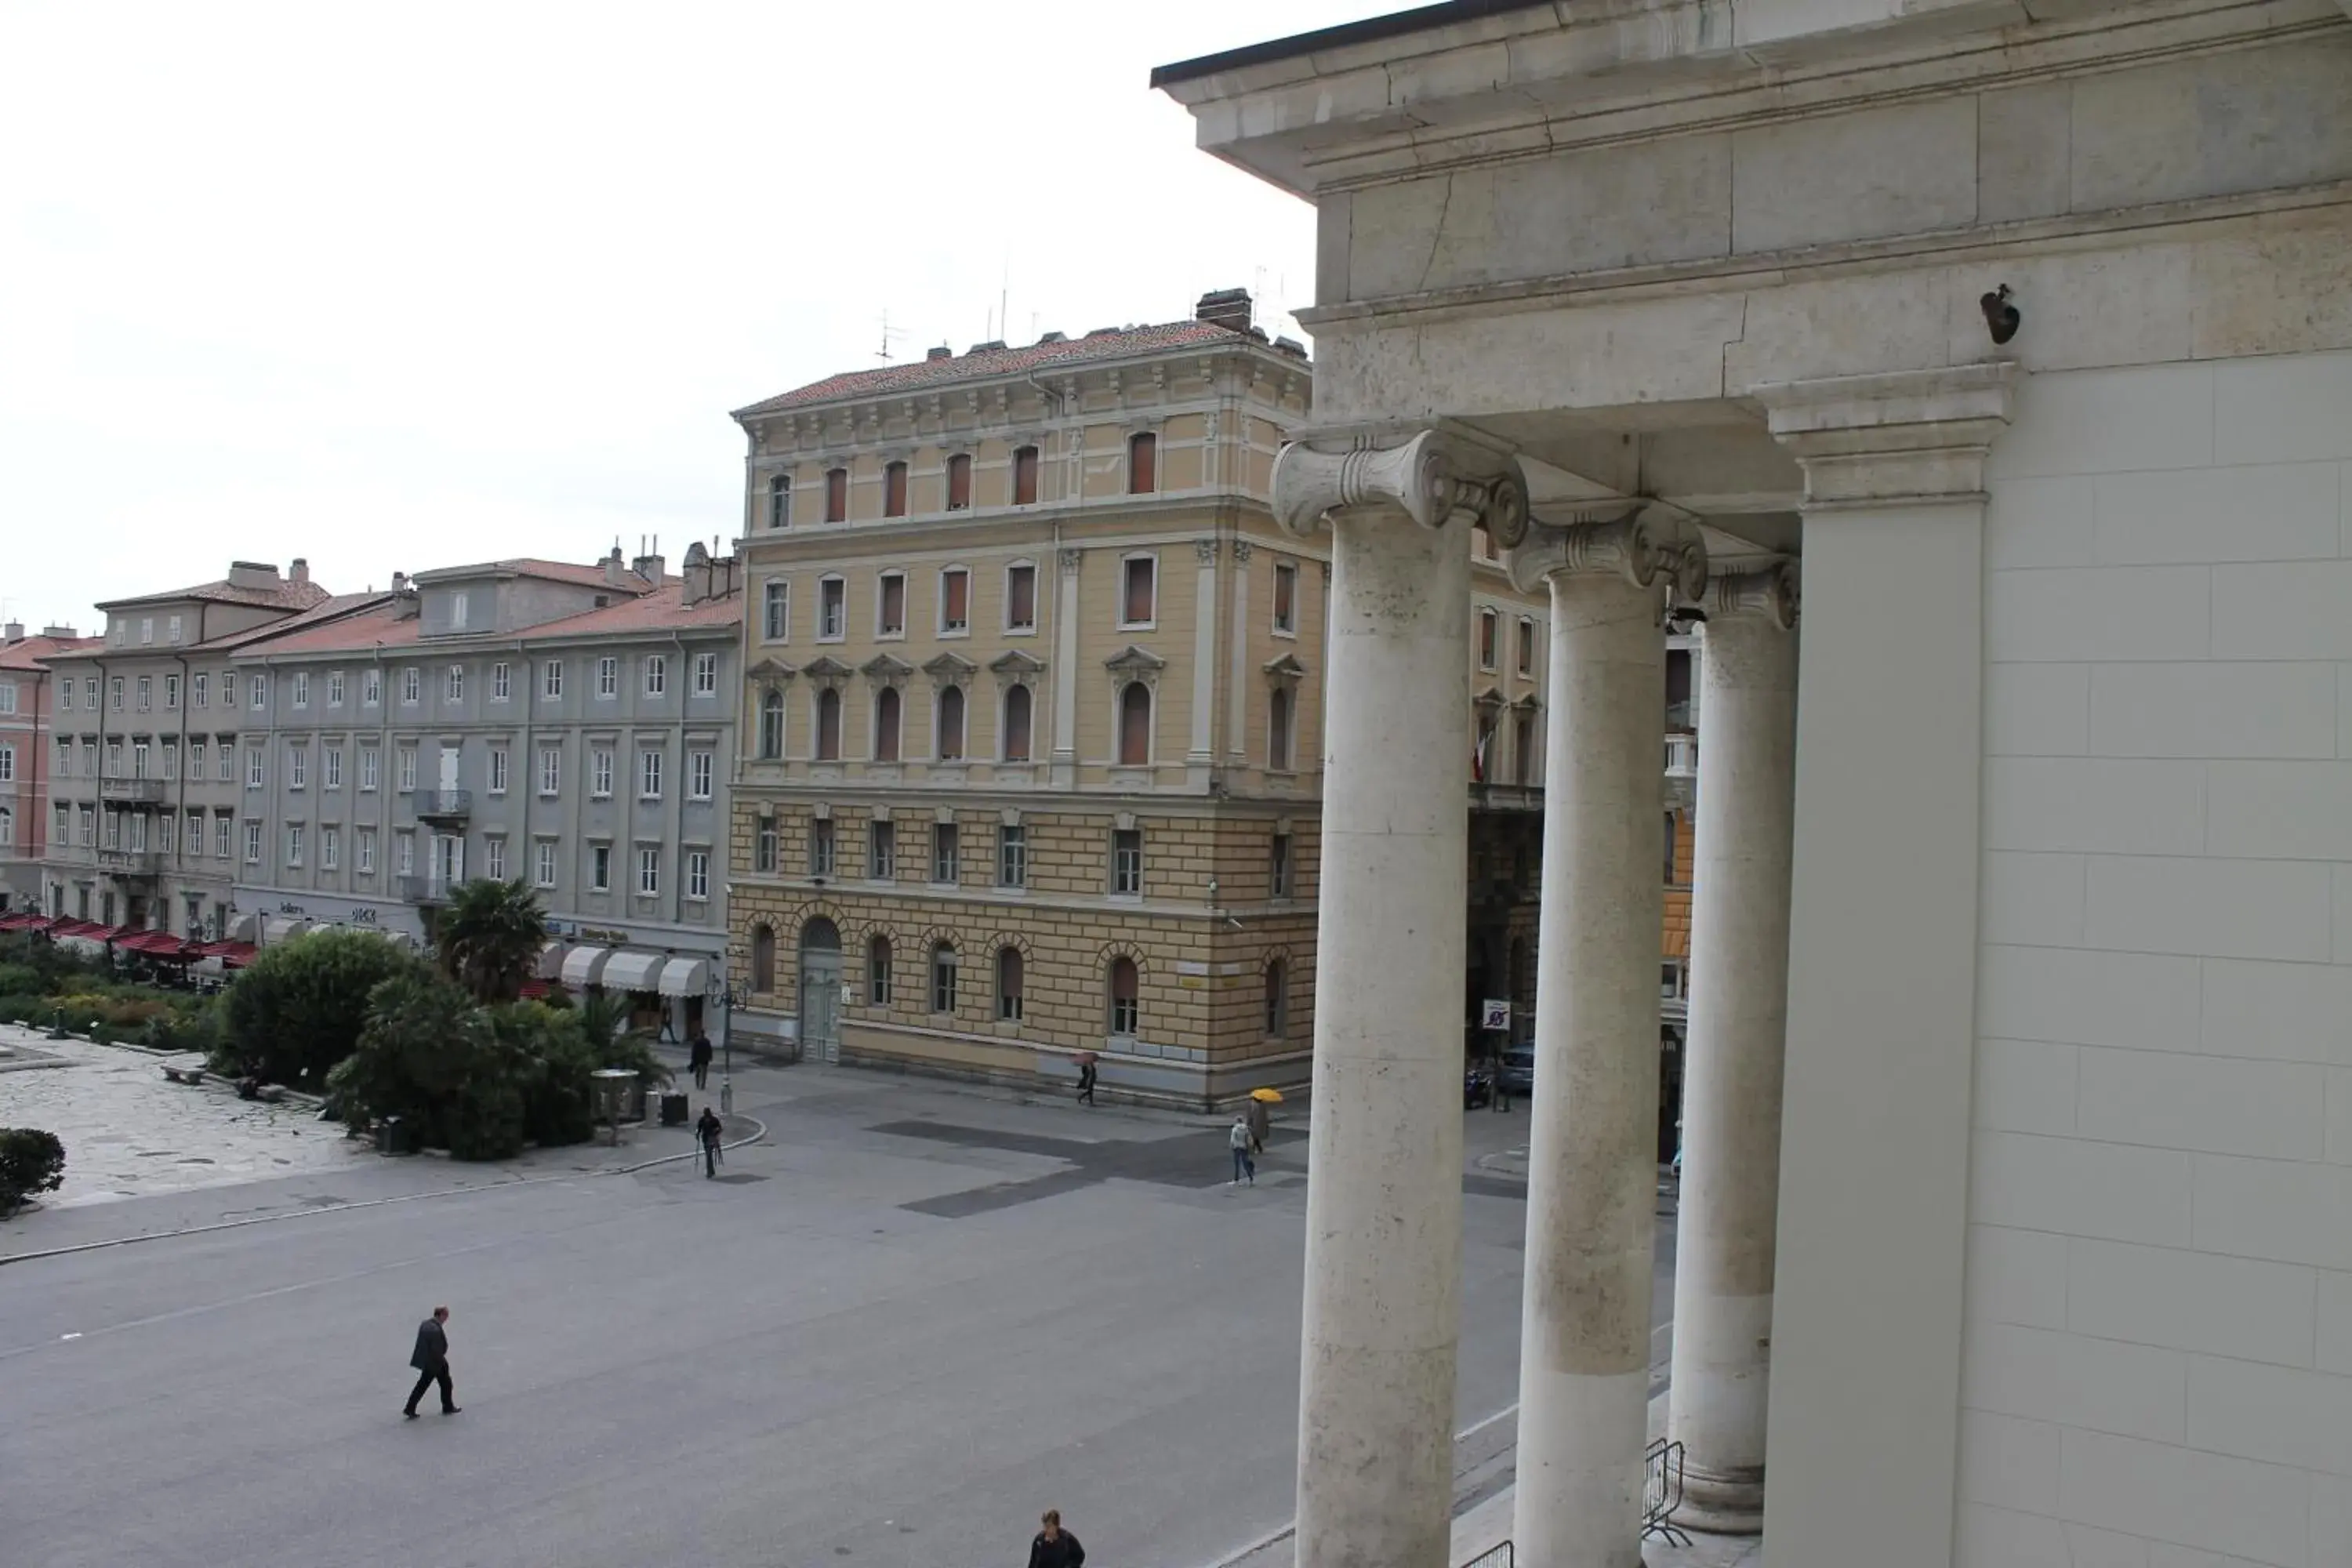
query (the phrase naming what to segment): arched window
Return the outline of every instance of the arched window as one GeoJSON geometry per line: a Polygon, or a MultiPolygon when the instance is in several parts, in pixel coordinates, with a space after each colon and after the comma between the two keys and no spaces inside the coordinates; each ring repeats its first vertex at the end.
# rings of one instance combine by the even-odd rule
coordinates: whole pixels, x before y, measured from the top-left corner
{"type": "Polygon", "coordinates": [[[1112,959],[1108,973],[1109,1010],[1109,1031],[1114,1036],[1133,1037],[1139,1032],[1139,974],[1132,959],[1121,955],[1112,959]]]}
{"type": "Polygon", "coordinates": [[[937,703],[937,757],[942,762],[961,760],[964,755],[965,700],[963,691],[954,685],[940,689],[937,703]]]}
{"type": "Polygon", "coordinates": [[[780,760],[783,753],[784,717],[784,700],[781,691],[771,689],[763,694],[761,704],[758,740],[758,754],[763,760],[780,760]]]}
{"type": "Polygon", "coordinates": [[[899,733],[900,699],[896,688],[885,687],[876,696],[873,760],[878,763],[894,763],[899,760],[899,733]]]}
{"type": "Polygon", "coordinates": [[[957,982],[957,955],[952,944],[943,942],[934,946],[931,952],[931,1012],[940,1015],[952,1014],[955,1010],[957,982]]]}
{"type": "Polygon", "coordinates": [[[838,761],[841,754],[841,700],[837,690],[828,688],[819,691],[816,705],[815,758],[821,761],[838,761]]]}
{"type": "Polygon", "coordinates": [[[867,950],[867,989],[869,1005],[886,1007],[891,1005],[892,988],[891,964],[892,946],[887,936],[877,935],[869,940],[867,950]]]}
{"type": "Polygon", "coordinates": [[[885,467],[884,516],[895,518],[907,515],[908,465],[904,461],[892,461],[885,467]]]}
{"type": "Polygon", "coordinates": [[[1268,1038],[1282,1038],[1287,1036],[1286,994],[1286,965],[1284,959],[1276,956],[1266,963],[1264,977],[1265,1031],[1268,1038]]]}
{"type": "Polygon", "coordinates": [[[1268,768],[1286,771],[1292,766],[1293,695],[1288,689],[1278,688],[1272,692],[1269,704],[1268,768]]]}
{"type": "Polygon", "coordinates": [[[1006,1021],[1019,1021],[1023,1016],[1024,996],[1024,966],[1022,954],[1017,948],[1008,945],[998,950],[996,965],[997,1018],[1006,1021]]]}
{"type": "Polygon", "coordinates": [[[1122,690],[1119,700],[1118,761],[1121,765],[1142,766],[1150,763],[1152,700],[1150,689],[1142,681],[1131,681],[1122,690]]]}
{"type": "Polygon", "coordinates": [[[1029,686],[1016,683],[1006,690],[1003,701],[1003,750],[1005,762],[1028,762],[1031,755],[1032,710],[1033,700],[1029,686]]]}
{"type": "Polygon", "coordinates": [[[768,525],[771,530],[781,530],[789,526],[790,517],[791,481],[789,475],[776,474],[770,479],[768,489],[768,525]]]}
{"type": "Polygon", "coordinates": [[[774,991],[775,962],[775,935],[772,926],[762,923],[752,927],[751,948],[751,989],[756,993],[769,993],[774,991]]]}
{"type": "Polygon", "coordinates": [[[1156,490],[1156,436],[1150,433],[1141,433],[1130,437],[1129,443],[1129,494],[1147,494],[1156,490]]]}

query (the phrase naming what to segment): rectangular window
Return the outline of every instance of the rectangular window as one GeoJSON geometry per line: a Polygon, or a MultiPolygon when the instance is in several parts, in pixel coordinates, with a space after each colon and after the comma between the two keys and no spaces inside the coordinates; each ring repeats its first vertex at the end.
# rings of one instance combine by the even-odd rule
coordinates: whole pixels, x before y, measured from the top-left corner
{"type": "Polygon", "coordinates": [[[446,668],[445,675],[445,703],[454,704],[463,702],[465,693],[465,667],[461,664],[452,664],[446,668]]]}
{"type": "Polygon", "coordinates": [[[395,874],[401,876],[414,875],[415,868],[415,840],[414,833],[403,832],[396,836],[396,855],[395,874]]]}
{"type": "Polygon", "coordinates": [[[847,519],[849,475],[847,468],[835,468],[826,473],[826,506],[825,521],[830,522],[841,522],[847,519]]]}
{"type": "Polygon", "coordinates": [[[1274,569],[1273,610],[1273,628],[1277,634],[1295,635],[1297,630],[1297,569],[1295,563],[1278,563],[1274,569]]]}
{"type": "Polygon", "coordinates": [[[901,573],[893,572],[883,574],[878,578],[877,635],[884,637],[903,636],[905,631],[905,575],[901,573]]]}
{"type": "Polygon", "coordinates": [[[178,743],[174,741],[165,741],[162,747],[163,766],[162,776],[165,778],[177,778],[179,772],[179,755],[178,743]]]}
{"type": "Polygon", "coordinates": [[[95,807],[84,805],[79,808],[79,842],[81,847],[89,847],[95,844],[95,807]]]}
{"type": "Polygon", "coordinates": [[[891,948],[887,938],[877,937],[868,945],[867,973],[869,1005],[887,1008],[892,1000],[891,948]]]}
{"type": "Polygon", "coordinates": [[[383,671],[379,668],[372,668],[364,672],[362,682],[362,705],[373,708],[381,705],[383,691],[383,671]]]}
{"type": "Polygon", "coordinates": [[[152,710],[152,680],[151,677],[142,675],[137,678],[135,690],[135,710],[144,712],[152,710]]]}
{"type": "Polygon", "coordinates": [[[903,461],[894,461],[886,465],[884,476],[884,517],[894,518],[907,516],[908,465],[903,461]]]}
{"type": "Polygon", "coordinates": [[[787,639],[789,621],[789,584],[782,580],[770,580],[763,586],[762,637],[767,641],[782,641],[787,639]]]}
{"type": "Polygon", "coordinates": [[[421,669],[417,667],[404,667],[401,672],[401,700],[404,706],[414,706],[421,701],[421,669]]]}
{"type": "Polygon", "coordinates": [[[1497,638],[1498,616],[1493,609],[1480,611],[1478,628],[1477,658],[1479,668],[1486,670],[1496,669],[1497,662],[1497,638]]]}
{"type": "Polygon", "coordinates": [[[950,510],[968,510],[971,506],[971,455],[959,453],[949,457],[947,464],[946,485],[946,509],[950,510]]]}
{"type": "Polygon", "coordinates": [[[762,874],[772,874],[777,870],[779,844],[779,833],[771,823],[761,826],[755,835],[754,871],[762,874]]]}
{"type": "Polygon", "coordinates": [[[940,576],[940,632],[949,634],[966,632],[969,626],[970,573],[961,568],[942,570],[940,576]]]}
{"type": "Polygon", "coordinates": [[[305,830],[302,824],[288,824],[286,863],[289,868],[299,868],[303,864],[305,830]]]}
{"type": "Polygon", "coordinates": [[[599,844],[591,847],[591,889],[599,892],[610,891],[611,884],[611,846],[599,844]]]}
{"type": "Polygon", "coordinates": [[[143,645],[152,645],[153,641],[154,619],[151,616],[142,618],[139,629],[139,641],[143,645]]]}
{"type": "Polygon", "coordinates": [[[1523,677],[1531,676],[1534,659],[1535,625],[1531,619],[1522,618],[1517,623],[1516,672],[1523,677]]]}
{"type": "Polygon", "coordinates": [[[0,746],[0,782],[13,782],[16,774],[15,761],[15,750],[13,746],[0,746]]]}
{"type": "Polygon", "coordinates": [[[263,826],[258,820],[248,819],[245,824],[245,861],[248,864],[258,865],[261,858],[263,826]]]}
{"type": "Polygon", "coordinates": [[[359,751],[359,789],[364,793],[373,793],[381,787],[381,749],[374,746],[362,746],[359,751]]]}
{"type": "Polygon", "coordinates": [[[692,694],[699,698],[716,695],[718,689],[719,657],[715,652],[703,652],[696,656],[694,664],[692,694]]]}
{"type": "Polygon", "coordinates": [[[488,790],[491,795],[502,795],[507,793],[509,782],[509,750],[503,746],[494,746],[488,750],[488,790]]]}
{"type": "Polygon", "coordinates": [[[249,789],[258,789],[264,786],[266,774],[264,751],[259,747],[247,747],[246,754],[247,765],[246,785],[249,789]]]}
{"type": "Polygon", "coordinates": [[[232,737],[221,737],[216,744],[216,777],[221,782],[232,782],[234,774],[234,748],[232,737]]]}
{"type": "Polygon", "coordinates": [[[188,811],[186,815],[184,831],[187,855],[193,857],[201,856],[204,852],[204,813],[200,811],[188,811]]]}
{"type": "Polygon", "coordinates": [[[192,780],[201,780],[205,775],[205,742],[200,739],[189,741],[187,748],[187,777],[192,780]]]}
{"type": "Polygon", "coordinates": [[[540,752],[539,773],[539,792],[542,797],[552,797],[560,793],[562,751],[555,747],[542,747],[540,752]]]}
{"type": "Polygon", "coordinates": [[[414,792],[417,786],[417,749],[413,746],[403,746],[398,749],[396,761],[397,773],[396,790],[403,793],[414,792]]]}
{"type": "Polygon", "coordinates": [[[820,625],[819,637],[821,640],[837,640],[845,635],[845,583],[838,577],[824,579],[820,584],[820,625]]]}
{"type": "Polygon", "coordinates": [[[664,752],[658,751],[641,751],[639,796],[644,799],[658,799],[662,793],[664,752]]]}
{"type": "Polygon", "coordinates": [[[132,747],[132,769],[131,776],[135,779],[144,779],[150,776],[149,768],[151,743],[148,740],[142,738],[134,741],[132,747]]]}
{"type": "MultiPolygon", "coordinates": [[[[85,705],[94,712],[100,709],[100,679],[94,675],[86,678],[84,683],[85,705]]],[[[233,705],[235,692],[229,683],[230,678],[224,676],[224,705],[233,705]]]]}
{"type": "Polygon", "coordinates": [[[166,710],[176,710],[180,708],[181,687],[180,676],[176,673],[168,673],[163,678],[163,705],[166,710]]]}
{"type": "Polygon", "coordinates": [[[618,661],[615,657],[607,656],[599,658],[597,663],[595,694],[598,699],[611,699],[617,697],[618,684],[618,661]]]}
{"type": "Polygon", "coordinates": [[[183,641],[183,618],[180,615],[174,614],[167,617],[167,641],[175,645],[183,641]]]}
{"type": "Polygon", "coordinates": [[[293,673],[291,702],[295,708],[305,708],[309,705],[310,678],[308,671],[299,670],[293,673]]]}
{"type": "MultiPolygon", "coordinates": [[[[534,881],[540,888],[552,888],[556,886],[557,844],[552,840],[541,839],[535,842],[535,855],[534,881]]],[[[599,854],[608,853],[600,849],[599,854]]]]}
{"type": "Polygon", "coordinates": [[[110,677],[109,687],[110,705],[113,710],[119,712],[123,710],[124,702],[125,681],[121,676],[110,677]]]}
{"type": "Polygon", "coordinates": [[[686,854],[686,897],[690,900],[703,900],[709,898],[709,857],[708,850],[692,850],[686,854]]]}
{"type": "Polygon", "coordinates": [[[373,874],[374,862],[375,831],[371,828],[359,828],[355,837],[355,869],[362,874],[373,874]]]}
{"type": "Polygon", "coordinates": [[[1293,897],[1292,857],[1292,836],[1286,832],[1276,832],[1271,838],[1269,871],[1271,897],[1285,899],[1293,897]]]}
{"type": "Polygon", "coordinates": [[[707,802],[713,797],[714,770],[714,753],[705,749],[688,752],[688,772],[689,799],[707,802]]]}
{"type": "Polygon", "coordinates": [[[329,790],[338,790],[341,787],[343,750],[340,745],[322,747],[321,756],[322,767],[322,787],[329,790]]]}
{"type": "Polygon", "coordinates": [[[268,700],[268,687],[266,675],[255,673],[249,676],[247,683],[248,705],[253,710],[261,710],[266,708],[268,700]]]}
{"type": "Polygon", "coordinates": [[[644,847],[638,849],[637,893],[642,896],[656,895],[659,890],[660,851],[657,847],[644,847]]]}
{"type": "Polygon", "coordinates": [[[1143,862],[1142,832],[1139,829],[1118,829],[1114,832],[1111,892],[1116,894],[1138,895],[1141,893],[1143,862]]]}
{"type": "Polygon", "coordinates": [[[1129,443],[1129,494],[1147,494],[1156,492],[1156,435],[1150,433],[1142,433],[1130,437],[1129,443]]]}
{"type": "Polygon", "coordinates": [[[342,670],[337,669],[330,672],[328,679],[328,704],[331,707],[342,707],[345,700],[345,675],[342,670]]]}
{"type": "Polygon", "coordinates": [[[163,813],[157,816],[157,829],[158,847],[161,853],[166,856],[175,855],[178,817],[169,813],[163,813]]]}
{"type": "Polygon", "coordinates": [[[1120,624],[1125,626],[1149,626],[1155,619],[1156,558],[1149,556],[1129,557],[1123,563],[1123,584],[1120,624]]]}
{"type": "Polygon", "coordinates": [[[340,868],[340,828],[335,826],[328,826],[321,828],[320,847],[321,869],[334,871],[340,868]]]}
{"type": "Polygon", "coordinates": [[[289,789],[298,790],[305,788],[307,784],[307,746],[297,745],[289,749],[289,771],[288,783],[289,789]]]}
{"type": "Polygon", "coordinates": [[[1024,446],[1014,450],[1013,463],[1013,505],[1034,504],[1038,498],[1039,452],[1034,446],[1024,446]]]}
{"type": "Polygon", "coordinates": [[[832,877],[835,872],[835,833],[834,822],[828,818],[820,818],[811,822],[810,858],[810,872],[814,877],[832,877]]]}
{"type": "Polygon", "coordinates": [[[1036,624],[1035,597],[1036,568],[1028,563],[1009,566],[1006,571],[1005,623],[1006,630],[1034,630],[1036,624]]]}
{"type": "Polygon", "coordinates": [[[462,590],[448,594],[446,597],[448,630],[462,631],[467,628],[469,617],[469,596],[462,590]]]}
{"type": "Polygon", "coordinates": [[[559,699],[562,696],[563,681],[563,665],[560,659],[551,658],[544,661],[542,672],[542,696],[548,699],[559,699]]]}
{"type": "Polygon", "coordinates": [[[1001,826],[998,831],[997,879],[999,886],[1009,888],[1026,887],[1027,859],[1024,826],[1017,825],[1001,826]]]}
{"type": "Polygon", "coordinates": [[[591,753],[591,790],[593,798],[609,798],[613,792],[614,754],[610,749],[597,749],[591,753]]]}
{"type": "Polygon", "coordinates": [[[491,700],[503,702],[510,700],[510,665],[504,660],[493,663],[491,673],[491,700]]]}
{"type": "Polygon", "coordinates": [[[653,654],[645,659],[643,676],[643,693],[648,697],[660,697],[666,694],[666,657],[653,654]]]}
{"type": "Polygon", "coordinates": [[[498,837],[488,837],[485,842],[485,872],[488,879],[505,881],[505,839],[498,837]]]}
{"type": "Polygon", "coordinates": [[[894,824],[887,820],[877,820],[869,824],[868,877],[873,879],[887,880],[895,878],[895,837],[894,824]]]}
{"type": "Polygon", "coordinates": [[[768,482],[768,526],[772,531],[788,528],[790,521],[791,480],[788,475],[777,474],[771,477],[768,482]]]}
{"type": "Polygon", "coordinates": [[[959,834],[957,825],[950,823],[935,823],[932,831],[932,855],[931,881],[940,884],[954,884],[960,880],[959,834]]]}

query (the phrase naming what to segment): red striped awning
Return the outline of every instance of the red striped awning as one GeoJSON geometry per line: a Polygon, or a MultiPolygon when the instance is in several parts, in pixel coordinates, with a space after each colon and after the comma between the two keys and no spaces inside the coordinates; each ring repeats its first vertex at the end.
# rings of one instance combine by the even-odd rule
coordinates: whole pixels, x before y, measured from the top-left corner
{"type": "Polygon", "coordinates": [[[519,994],[521,999],[536,999],[545,996],[551,989],[551,982],[539,979],[530,979],[523,982],[520,986],[519,994]]]}
{"type": "Polygon", "coordinates": [[[50,919],[35,911],[21,910],[0,915],[0,931],[31,931],[44,930],[51,924],[50,919]]]}
{"type": "Polygon", "coordinates": [[[243,942],[225,941],[206,943],[194,950],[194,956],[199,958],[220,958],[225,967],[241,967],[251,963],[259,951],[256,944],[243,942]]]}
{"type": "Polygon", "coordinates": [[[151,957],[184,961],[194,957],[188,943],[166,931],[148,930],[132,932],[121,939],[116,945],[122,950],[135,952],[151,957]]]}

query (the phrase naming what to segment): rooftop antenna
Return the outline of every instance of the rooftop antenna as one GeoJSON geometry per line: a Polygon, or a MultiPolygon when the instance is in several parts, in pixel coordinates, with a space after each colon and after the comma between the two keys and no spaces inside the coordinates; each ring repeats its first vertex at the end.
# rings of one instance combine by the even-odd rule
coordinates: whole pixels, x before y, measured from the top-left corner
{"type": "Polygon", "coordinates": [[[886,309],[880,319],[880,340],[877,353],[877,358],[887,363],[891,359],[891,345],[893,338],[902,338],[907,335],[903,330],[891,328],[886,309]]]}

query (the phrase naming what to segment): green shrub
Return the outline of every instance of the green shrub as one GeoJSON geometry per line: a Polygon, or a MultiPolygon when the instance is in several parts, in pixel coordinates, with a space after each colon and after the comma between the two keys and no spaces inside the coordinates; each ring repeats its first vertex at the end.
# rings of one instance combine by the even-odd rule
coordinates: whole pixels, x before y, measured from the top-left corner
{"type": "Polygon", "coordinates": [[[21,996],[38,996],[45,989],[43,977],[37,969],[27,962],[0,962],[0,997],[21,996]]]}
{"type": "Polygon", "coordinates": [[[28,1198],[61,1186],[66,1156],[62,1143],[53,1132],[36,1129],[0,1128],[0,1219],[13,1215],[28,1198]]]}
{"type": "Polygon", "coordinates": [[[396,1115],[408,1122],[424,1146],[446,1148],[456,1157],[471,1160],[501,1159],[520,1152],[526,1142],[525,1109],[540,1068],[538,1060],[510,1037],[504,1037],[463,990],[418,968],[381,984],[370,996],[365,1024],[353,1051],[328,1075],[327,1088],[348,1119],[374,1121],[396,1115]]]}
{"type": "Polygon", "coordinates": [[[377,935],[361,931],[320,931],[264,950],[227,990],[217,1015],[218,1041],[212,1053],[214,1069],[232,1078],[252,1073],[267,1080],[313,1089],[324,1082],[331,1069],[352,1052],[370,1019],[369,997],[384,982],[429,973],[422,963],[377,935]]]}

